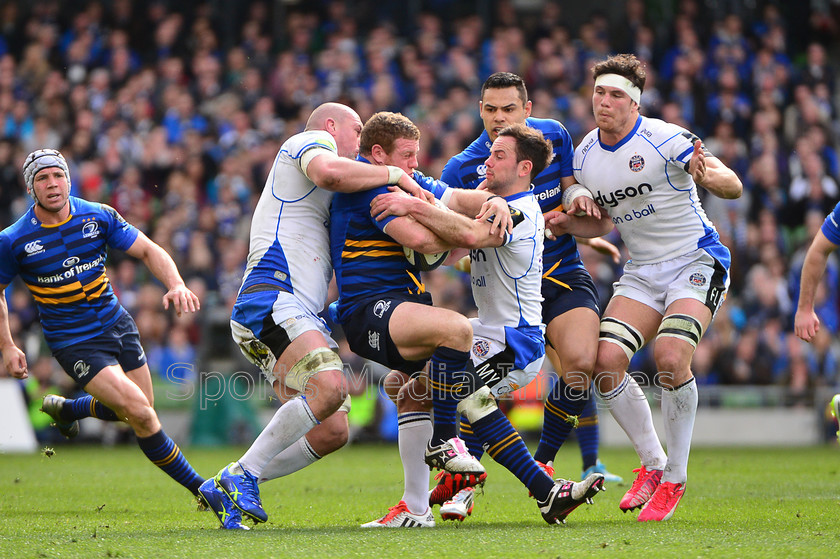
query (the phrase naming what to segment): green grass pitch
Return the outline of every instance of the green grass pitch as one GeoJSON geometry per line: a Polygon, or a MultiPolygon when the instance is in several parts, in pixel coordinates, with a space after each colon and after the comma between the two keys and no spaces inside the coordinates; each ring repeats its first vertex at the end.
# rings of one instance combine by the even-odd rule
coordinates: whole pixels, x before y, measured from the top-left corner
{"type": "MultiPolygon", "coordinates": [[[[463,524],[438,522],[436,529],[362,530],[357,525],[382,515],[401,496],[401,469],[395,445],[353,445],[290,477],[260,486],[269,521],[248,532],[221,531],[213,514],[196,512],[189,494],[152,466],[135,446],[107,447],[70,445],[56,447],[54,455],[0,455],[0,557],[398,557],[564,557],[832,557],[840,547],[840,452],[836,445],[797,449],[693,449],[686,495],[672,520],[658,524],[635,522],[636,513],[622,514],[616,506],[628,485],[609,485],[592,506],[579,507],[564,526],[547,526],[540,517],[536,505],[515,477],[485,457],[489,475],[484,492],[478,496],[474,515],[463,524]]],[[[210,475],[241,454],[242,448],[186,448],[186,454],[201,475],[210,475]]],[[[637,461],[631,449],[603,449],[602,458],[612,471],[629,479],[637,461]]],[[[579,452],[572,444],[558,455],[557,475],[580,476],[579,452]]]]}

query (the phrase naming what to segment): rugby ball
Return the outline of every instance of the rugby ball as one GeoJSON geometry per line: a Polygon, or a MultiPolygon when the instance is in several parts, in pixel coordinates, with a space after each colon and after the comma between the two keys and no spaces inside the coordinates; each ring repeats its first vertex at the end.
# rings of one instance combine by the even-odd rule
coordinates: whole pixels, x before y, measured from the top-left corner
{"type": "Polygon", "coordinates": [[[430,271],[435,269],[440,266],[449,255],[449,251],[432,254],[424,254],[407,247],[403,247],[405,258],[413,265],[421,271],[430,271]]]}

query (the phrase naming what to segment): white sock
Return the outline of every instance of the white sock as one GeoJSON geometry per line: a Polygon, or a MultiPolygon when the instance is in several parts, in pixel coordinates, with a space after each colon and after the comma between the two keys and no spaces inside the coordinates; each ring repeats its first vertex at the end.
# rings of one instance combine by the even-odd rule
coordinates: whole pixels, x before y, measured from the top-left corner
{"type": "Polygon", "coordinates": [[[260,483],[285,476],[300,470],[315,462],[321,458],[312,448],[305,435],[270,460],[263,469],[258,481],[260,483]]]}
{"type": "Polygon", "coordinates": [[[668,454],[667,464],[662,478],[662,482],[685,483],[687,479],[687,467],[693,430],[698,402],[698,393],[695,379],[692,377],[689,381],[672,390],[662,389],[662,401],[661,405],[663,414],[668,454]]]}
{"type": "Polygon", "coordinates": [[[404,493],[402,499],[412,513],[421,514],[428,510],[429,484],[430,468],[426,465],[424,458],[426,445],[431,438],[433,430],[430,413],[424,412],[405,412],[398,415],[398,446],[404,472],[404,493]]]}
{"type": "Polygon", "coordinates": [[[664,469],[667,459],[653,425],[650,407],[644,394],[631,374],[626,374],[623,382],[612,391],[602,394],[602,398],[609,408],[613,416],[628,436],[632,443],[643,465],[648,469],[664,469]]]}
{"type": "Polygon", "coordinates": [[[251,446],[240,459],[239,463],[242,468],[258,478],[261,477],[263,468],[276,456],[303,436],[318,423],[304,397],[298,397],[282,405],[275,414],[251,446]]]}

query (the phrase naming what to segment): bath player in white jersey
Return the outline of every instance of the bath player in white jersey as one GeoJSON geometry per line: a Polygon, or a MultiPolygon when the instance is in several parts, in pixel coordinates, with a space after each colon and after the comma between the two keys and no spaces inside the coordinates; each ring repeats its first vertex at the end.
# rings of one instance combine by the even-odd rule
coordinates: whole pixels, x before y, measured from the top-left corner
{"type": "Polygon", "coordinates": [[[603,234],[615,225],[631,255],[601,321],[599,347],[593,379],[604,400],[633,443],[641,461],[635,481],[619,505],[625,511],[642,507],[638,521],[669,519],[685,490],[689,451],[697,404],[697,389],[690,367],[694,350],[724,298],[729,284],[730,255],[699,203],[697,185],[722,198],[739,198],[743,187],[736,174],[706,150],[700,139],[681,127],[639,115],[639,99],[645,83],[645,70],[633,55],[616,55],[594,66],[593,111],[598,128],[589,133],[575,150],[574,175],[580,185],[567,213],[548,219],[553,233],[570,232],[584,236],[603,234]],[[634,353],[653,339],[658,382],[662,385],[662,407],[668,453],[667,457],[653,427],[650,408],[640,388],[626,370],[634,353]],[[592,197],[604,213],[600,220],[572,216],[584,202],[590,205],[592,197]]]}
{"type": "Polygon", "coordinates": [[[413,179],[398,167],[368,165],[353,160],[358,153],[362,123],[357,113],[348,106],[330,102],[317,107],[309,117],[305,131],[289,138],[278,152],[253,216],[247,269],[232,312],[231,323],[233,337],[246,357],[258,366],[284,403],[245,454],[199,488],[225,528],[241,528],[242,512],[256,522],[263,522],[268,518],[261,504],[257,483],[292,473],[346,444],[349,402],[342,364],[324,321],[318,315],[323,309],[332,272],[329,242],[329,207],[334,192],[352,192],[389,184],[426,197],[413,179]]]}
{"type": "MultiPolygon", "coordinates": [[[[492,145],[486,164],[487,190],[508,202],[514,224],[513,231],[502,239],[475,232],[484,228],[481,223],[416,199],[396,194],[381,194],[372,201],[371,214],[381,220],[390,215],[411,216],[450,245],[470,249],[472,291],[478,310],[478,318],[472,319],[473,343],[470,356],[475,367],[474,375],[429,368],[429,385],[436,398],[457,401],[457,411],[466,417],[474,435],[494,460],[503,465],[530,489],[537,500],[543,518],[551,524],[560,523],[581,504],[591,500],[603,486],[604,474],[593,473],[581,482],[551,479],[533,458],[519,435],[498,407],[494,399],[529,383],[538,373],[545,355],[544,326],[542,322],[542,264],[544,220],[531,183],[550,161],[552,147],[540,131],[522,124],[515,124],[501,130],[492,145]]],[[[463,512],[457,516],[462,520],[472,508],[473,492],[466,492],[463,512]]]]}

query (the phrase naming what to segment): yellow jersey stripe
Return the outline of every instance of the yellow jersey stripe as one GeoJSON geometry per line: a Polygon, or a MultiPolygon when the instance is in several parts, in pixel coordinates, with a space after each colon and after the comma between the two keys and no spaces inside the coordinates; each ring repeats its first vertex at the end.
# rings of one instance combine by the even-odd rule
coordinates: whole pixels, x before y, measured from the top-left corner
{"type": "Polygon", "coordinates": [[[353,258],[357,258],[361,256],[374,257],[393,256],[401,254],[401,251],[375,250],[366,250],[368,251],[350,252],[346,251],[342,252],[342,258],[352,259],[353,258]]]}
{"type": "Polygon", "coordinates": [[[352,240],[348,239],[345,243],[345,247],[397,247],[402,248],[398,243],[392,241],[378,240],[367,240],[363,241],[359,240],[352,240]]]}
{"type": "Polygon", "coordinates": [[[60,298],[48,297],[41,297],[33,293],[33,299],[37,302],[44,304],[63,304],[73,302],[84,299],[86,296],[86,294],[82,292],[71,297],[60,298]]]}
{"type": "Polygon", "coordinates": [[[49,296],[53,296],[71,293],[74,291],[80,291],[84,288],[79,281],[75,281],[66,285],[54,287],[44,287],[27,283],[25,284],[34,295],[49,296]]]}

